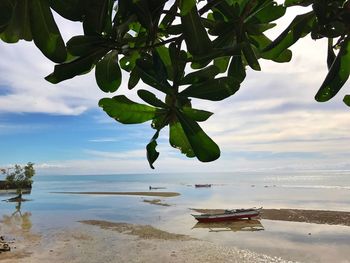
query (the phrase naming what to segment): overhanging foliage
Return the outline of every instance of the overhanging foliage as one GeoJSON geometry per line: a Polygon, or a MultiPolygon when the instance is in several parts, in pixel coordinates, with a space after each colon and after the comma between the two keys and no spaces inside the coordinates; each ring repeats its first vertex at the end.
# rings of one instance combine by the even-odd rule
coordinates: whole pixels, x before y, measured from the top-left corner
{"type": "MultiPolygon", "coordinates": [[[[101,0],[0,0],[0,36],[3,41],[14,44],[21,39],[34,42],[46,57],[57,64],[53,72],[45,79],[54,84],[88,72],[95,68],[96,83],[103,92],[117,92],[122,82],[121,70],[129,72],[128,88],[132,89],[136,87],[140,80],[149,86],[151,90],[139,90],[138,95],[147,105],[133,102],[124,95],[101,99],[99,104],[108,115],[121,123],[130,124],[151,121],[155,133],[147,147],[147,157],[151,167],[160,154],[156,150],[158,134],[166,126],[170,127],[169,141],[172,146],[178,149],[188,157],[195,157],[204,162],[215,161],[220,155],[220,148],[201,128],[198,122],[206,120],[213,114],[207,111],[192,108],[191,98],[215,101],[223,100],[235,94],[246,77],[246,68],[261,71],[259,60],[264,59],[282,63],[291,61],[292,53],[288,48],[307,35],[315,39],[328,38],[328,60],[329,72],[315,97],[318,102],[327,101],[334,97],[344,85],[350,75],[350,2],[343,0],[326,1],[300,0],[286,0],[283,6],[272,0],[101,0]],[[275,26],[275,21],[284,15],[287,8],[297,5],[313,7],[311,11],[297,16],[276,40],[271,40],[265,35],[265,31],[275,26]],[[65,44],[52,14],[52,10],[68,20],[81,22],[85,34],[73,37],[65,44]],[[156,97],[152,88],[164,93],[164,101],[156,97]],[[185,72],[186,65],[190,65],[194,71],[190,73],[185,72]]],[[[344,99],[345,104],[350,105],[349,94],[344,99]]]]}

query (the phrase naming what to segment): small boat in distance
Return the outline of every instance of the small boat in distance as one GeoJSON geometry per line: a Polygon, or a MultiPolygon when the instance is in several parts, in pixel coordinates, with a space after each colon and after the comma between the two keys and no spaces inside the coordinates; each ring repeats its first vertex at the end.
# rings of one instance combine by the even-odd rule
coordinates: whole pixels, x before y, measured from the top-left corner
{"type": "Polygon", "coordinates": [[[207,188],[213,186],[210,184],[195,184],[196,189],[197,188],[206,187],[207,188]]]}
{"type": "Polygon", "coordinates": [[[166,187],[157,187],[149,186],[149,190],[153,190],[166,189],[166,187]]]}
{"type": "Polygon", "coordinates": [[[262,209],[262,207],[260,208],[239,209],[226,210],[222,213],[212,213],[196,215],[192,214],[193,217],[200,222],[206,223],[211,222],[219,222],[235,220],[245,218],[251,219],[259,216],[262,209]]]}

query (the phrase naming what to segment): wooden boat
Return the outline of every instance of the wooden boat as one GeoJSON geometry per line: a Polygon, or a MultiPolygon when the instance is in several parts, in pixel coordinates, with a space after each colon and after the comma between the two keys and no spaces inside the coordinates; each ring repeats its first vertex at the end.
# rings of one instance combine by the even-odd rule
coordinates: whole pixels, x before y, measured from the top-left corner
{"type": "Polygon", "coordinates": [[[251,219],[259,216],[262,209],[262,207],[258,208],[240,209],[226,210],[222,213],[212,213],[196,215],[192,214],[193,217],[200,222],[206,223],[207,222],[217,222],[228,221],[245,218],[251,219]]]}
{"type": "Polygon", "coordinates": [[[206,188],[213,186],[210,184],[195,184],[195,187],[197,188],[204,187],[208,187],[206,188]]]}

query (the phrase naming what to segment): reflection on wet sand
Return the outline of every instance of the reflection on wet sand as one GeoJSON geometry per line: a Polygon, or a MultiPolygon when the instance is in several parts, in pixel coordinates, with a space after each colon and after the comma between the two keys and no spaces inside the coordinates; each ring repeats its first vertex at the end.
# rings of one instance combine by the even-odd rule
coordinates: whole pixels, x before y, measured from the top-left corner
{"type": "Polygon", "coordinates": [[[216,232],[231,231],[235,232],[240,231],[261,231],[265,229],[259,220],[240,219],[240,220],[231,221],[227,222],[223,222],[203,223],[199,223],[199,222],[194,225],[192,229],[197,228],[205,228],[209,229],[209,232],[216,232]]]}
{"type": "Polygon", "coordinates": [[[22,213],[21,210],[22,202],[20,201],[16,203],[15,210],[10,216],[8,215],[3,215],[3,219],[1,221],[4,225],[13,231],[17,232],[20,231],[24,233],[29,233],[32,227],[32,224],[30,219],[31,215],[31,213],[30,212],[26,212],[22,213]]]}
{"type": "Polygon", "coordinates": [[[23,244],[33,244],[40,240],[40,236],[36,234],[32,233],[32,225],[31,218],[32,214],[29,212],[21,212],[22,201],[18,201],[15,206],[15,210],[12,214],[8,215],[4,215],[0,221],[0,228],[1,234],[5,236],[5,242],[9,244],[11,252],[1,253],[0,260],[10,259],[17,259],[29,256],[31,252],[27,251],[28,247],[23,244]]]}

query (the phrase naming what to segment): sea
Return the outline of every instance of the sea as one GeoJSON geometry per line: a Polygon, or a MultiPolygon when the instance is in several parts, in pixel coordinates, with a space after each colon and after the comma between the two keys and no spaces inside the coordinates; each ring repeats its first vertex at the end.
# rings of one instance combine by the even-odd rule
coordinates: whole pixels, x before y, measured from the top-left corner
{"type": "MultiPolygon", "coordinates": [[[[342,211],[350,211],[350,171],[307,171],[273,172],[193,173],[90,175],[36,175],[31,193],[23,196],[29,200],[20,204],[4,201],[0,202],[0,232],[2,224],[12,224],[17,228],[25,227],[31,233],[43,234],[81,224],[77,221],[91,219],[138,224],[148,224],[165,231],[187,235],[230,247],[236,247],[293,261],[308,262],[350,262],[350,226],[327,225],[299,222],[291,222],[262,219],[249,225],[233,227],[200,227],[191,215],[196,212],[190,209],[227,209],[255,207],[342,211]],[[57,192],[85,192],[95,192],[178,192],[180,196],[168,197],[63,194],[57,192]],[[158,199],[167,206],[151,204],[147,201],[158,199]],[[194,184],[211,184],[211,188],[196,188],[194,184]],[[150,186],[162,189],[150,190],[150,186]]],[[[5,200],[12,195],[1,193],[0,199],[5,200]]]]}

